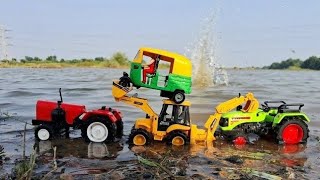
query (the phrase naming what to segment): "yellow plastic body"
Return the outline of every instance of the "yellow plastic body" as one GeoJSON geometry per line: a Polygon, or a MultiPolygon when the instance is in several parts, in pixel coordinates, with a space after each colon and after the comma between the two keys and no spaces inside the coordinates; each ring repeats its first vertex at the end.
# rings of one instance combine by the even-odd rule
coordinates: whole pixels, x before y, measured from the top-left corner
{"type": "Polygon", "coordinates": [[[133,62],[138,63],[142,63],[143,57],[144,54],[150,56],[150,54],[153,55],[159,55],[161,56],[161,60],[169,62],[173,63],[172,64],[170,72],[173,74],[185,76],[190,77],[192,76],[192,65],[190,60],[186,57],[182,55],[164,50],[147,47],[143,47],[141,48],[140,48],[136,56],[133,61],[133,62]]]}

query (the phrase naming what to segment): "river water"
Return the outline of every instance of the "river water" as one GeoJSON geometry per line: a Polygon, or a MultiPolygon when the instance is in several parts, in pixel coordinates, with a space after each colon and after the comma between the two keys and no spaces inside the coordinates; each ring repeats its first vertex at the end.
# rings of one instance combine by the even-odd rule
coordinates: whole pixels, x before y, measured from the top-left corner
{"type": "MultiPolygon", "coordinates": [[[[12,160],[6,161],[0,170],[0,174],[10,172],[14,164],[13,159],[20,157],[22,152],[24,122],[30,123],[35,116],[35,104],[38,99],[59,100],[58,88],[62,88],[64,102],[83,104],[89,109],[98,108],[104,105],[120,109],[124,116],[124,139],[127,137],[136,118],[145,116],[142,111],[119,102],[115,102],[111,94],[112,79],[118,79],[122,74],[123,69],[93,69],[89,68],[65,69],[34,69],[14,68],[0,69],[0,109],[2,114],[0,124],[0,145],[4,146],[6,154],[12,160]],[[7,112],[12,117],[4,118],[7,112]]],[[[297,174],[303,174],[299,177],[310,179],[319,178],[317,171],[320,167],[320,143],[316,138],[320,133],[319,109],[320,105],[320,71],[286,71],[264,70],[227,70],[230,84],[207,87],[193,87],[191,95],[187,95],[187,99],[192,103],[191,112],[192,122],[202,126],[210,114],[214,113],[214,107],[220,103],[236,96],[240,93],[252,92],[261,103],[267,100],[283,100],[289,103],[304,103],[303,111],[310,117],[311,121],[309,125],[310,135],[307,145],[300,147],[296,153],[279,155],[297,162],[296,166],[303,167],[305,171],[293,170],[297,174]]],[[[72,131],[70,139],[57,140],[50,142],[58,146],[58,153],[60,158],[72,157],[94,159],[89,154],[92,148],[82,141],[78,131],[72,131]]],[[[119,162],[137,158],[135,154],[129,149],[125,141],[121,139],[120,143],[102,146],[108,148],[109,157],[119,162]]],[[[279,146],[272,142],[263,142],[245,147],[246,151],[252,152],[256,151],[278,155],[283,146],[279,146]]],[[[135,91],[141,97],[147,98],[156,112],[160,112],[161,102],[158,91],[141,88],[135,91]]],[[[26,134],[26,154],[30,154],[35,144],[41,149],[46,147],[50,149],[52,144],[36,144],[34,138],[33,126],[28,124],[26,134]]],[[[217,149],[232,148],[232,145],[227,144],[222,146],[220,142],[217,149]]],[[[193,171],[189,169],[186,175],[192,175],[193,171]]],[[[202,169],[203,173],[209,175],[208,170],[202,169]]],[[[282,163],[281,167],[289,166],[282,163]]],[[[234,153],[242,150],[233,150],[234,153]]]]}

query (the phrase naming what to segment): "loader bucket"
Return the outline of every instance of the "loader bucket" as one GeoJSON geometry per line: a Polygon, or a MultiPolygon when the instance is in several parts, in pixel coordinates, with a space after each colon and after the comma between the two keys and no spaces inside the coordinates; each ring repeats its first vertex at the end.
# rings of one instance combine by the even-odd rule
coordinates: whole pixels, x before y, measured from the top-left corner
{"type": "Polygon", "coordinates": [[[117,100],[125,96],[130,90],[130,88],[124,87],[118,84],[118,81],[113,81],[112,92],[113,97],[117,100]]]}

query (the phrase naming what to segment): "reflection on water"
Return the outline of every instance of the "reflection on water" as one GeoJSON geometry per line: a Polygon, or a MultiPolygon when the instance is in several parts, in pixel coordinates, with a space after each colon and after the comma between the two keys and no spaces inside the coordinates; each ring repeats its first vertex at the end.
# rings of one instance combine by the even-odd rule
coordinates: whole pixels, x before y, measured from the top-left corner
{"type": "Polygon", "coordinates": [[[296,165],[303,166],[308,158],[303,153],[307,146],[303,144],[289,145],[278,145],[269,141],[263,140],[260,141],[254,145],[235,145],[219,139],[210,146],[204,143],[195,145],[177,146],[169,146],[165,143],[155,142],[146,148],[139,146],[134,146],[128,147],[125,143],[125,139],[118,142],[110,143],[86,143],[81,139],[62,139],[50,141],[42,141],[38,142],[36,141],[34,146],[37,150],[38,154],[42,155],[53,152],[53,147],[57,147],[57,157],[62,158],[69,157],[69,156],[81,158],[98,159],[102,159],[106,160],[117,159],[118,155],[127,156],[127,160],[131,159],[134,153],[139,154],[144,153],[151,158],[168,153],[169,152],[174,157],[181,157],[185,155],[190,156],[203,156],[210,159],[214,159],[218,156],[225,157],[237,155],[242,158],[273,161],[276,163],[284,164],[287,166],[294,166],[296,165]],[[131,149],[131,151],[127,152],[127,148],[131,149]]]}
{"type": "Polygon", "coordinates": [[[108,157],[110,154],[108,150],[108,148],[106,144],[104,143],[94,143],[92,142],[88,144],[88,158],[101,158],[108,157]]]}
{"type": "Polygon", "coordinates": [[[124,144],[123,146],[123,142],[106,143],[94,143],[92,142],[88,143],[84,142],[84,140],[80,138],[75,138],[77,139],[57,139],[50,141],[35,141],[34,148],[36,148],[39,155],[43,155],[44,154],[53,152],[53,147],[57,147],[57,156],[61,158],[71,156],[80,158],[99,159],[116,159],[119,155],[119,153],[123,150],[124,144]]]}

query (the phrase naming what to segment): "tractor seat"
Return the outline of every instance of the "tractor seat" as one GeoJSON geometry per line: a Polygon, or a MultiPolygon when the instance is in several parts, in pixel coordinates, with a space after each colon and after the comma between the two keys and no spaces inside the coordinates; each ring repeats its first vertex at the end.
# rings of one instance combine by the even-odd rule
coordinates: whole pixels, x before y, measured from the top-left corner
{"type": "Polygon", "coordinates": [[[281,109],[280,108],[279,113],[300,113],[300,110],[298,109],[281,109]]]}

